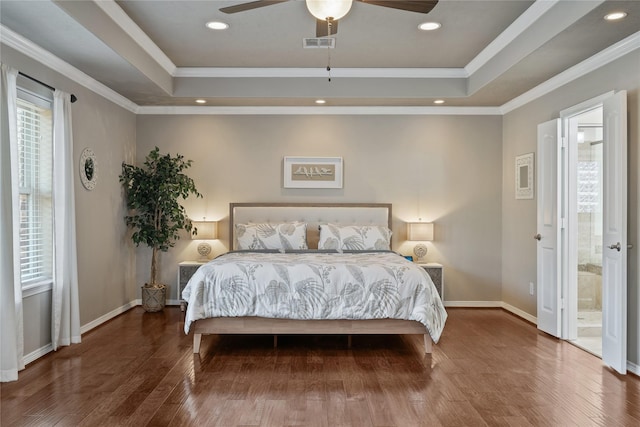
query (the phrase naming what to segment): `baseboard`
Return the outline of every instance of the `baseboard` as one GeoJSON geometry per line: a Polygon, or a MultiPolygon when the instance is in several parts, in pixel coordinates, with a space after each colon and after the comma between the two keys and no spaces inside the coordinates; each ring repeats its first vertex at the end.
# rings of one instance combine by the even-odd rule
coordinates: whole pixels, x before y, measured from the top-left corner
{"type": "Polygon", "coordinates": [[[508,311],[517,316],[522,318],[527,321],[531,322],[532,324],[537,325],[537,317],[534,316],[503,301],[501,307],[507,311],[508,311]]]}
{"type": "Polygon", "coordinates": [[[33,362],[39,358],[47,354],[52,351],[53,351],[53,348],[51,343],[50,343],[45,346],[38,349],[26,355],[24,355],[23,359],[23,363],[26,365],[33,362]]]}
{"type": "Polygon", "coordinates": [[[444,303],[445,307],[460,308],[502,308],[525,320],[534,324],[535,326],[537,323],[537,318],[522,310],[502,301],[445,301],[444,303]]]}
{"type": "Polygon", "coordinates": [[[635,364],[629,361],[627,361],[627,370],[632,373],[636,375],[636,376],[640,376],[640,365],[635,364]]]}
{"type": "MultiPolygon", "coordinates": [[[[168,299],[165,301],[165,305],[168,306],[178,306],[180,305],[182,300],[172,299],[168,299]]],[[[133,306],[140,306],[142,305],[142,301],[141,299],[137,299],[131,302],[135,305],[133,306]]]]}
{"type": "Polygon", "coordinates": [[[501,301],[444,301],[444,306],[453,308],[457,307],[464,308],[501,308],[503,304],[501,301]]]}
{"type": "Polygon", "coordinates": [[[108,313],[82,326],[81,327],[81,335],[93,329],[136,306],[141,305],[141,300],[137,299],[139,300],[134,300],[120,307],[115,309],[108,313]]]}
{"type": "MultiPolygon", "coordinates": [[[[181,302],[181,300],[172,299],[168,299],[164,302],[166,306],[179,306],[181,302]]],[[[132,301],[130,304],[133,304],[133,306],[140,306],[142,305],[142,301],[141,299],[137,299],[132,301]]]]}

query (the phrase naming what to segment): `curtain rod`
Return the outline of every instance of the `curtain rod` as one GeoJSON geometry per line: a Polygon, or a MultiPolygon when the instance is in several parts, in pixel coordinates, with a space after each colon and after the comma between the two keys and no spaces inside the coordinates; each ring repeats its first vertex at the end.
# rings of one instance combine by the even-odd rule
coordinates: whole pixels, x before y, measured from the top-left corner
{"type": "MultiPolygon", "coordinates": [[[[26,74],[22,72],[19,72],[19,76],[20,75],[49,89],[53,91],[57,90],[55,88],[41,81],[26,74]]],[[[73,94],[72,95],[71,93],[70,98],[71,103],[75,103],[76,102],[78,98],[73,94]]]]}

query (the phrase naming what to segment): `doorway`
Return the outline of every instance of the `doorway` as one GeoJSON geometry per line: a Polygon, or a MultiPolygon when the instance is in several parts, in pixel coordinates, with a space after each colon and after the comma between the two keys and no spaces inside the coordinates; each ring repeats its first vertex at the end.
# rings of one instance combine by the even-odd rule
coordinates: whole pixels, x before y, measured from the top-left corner
{"type": "Polygon", "coordinates": [[[630,247],[627,241],[627,125],[626,91],[611,92],[560,112],[560,117],[538,125],[537,139],[537,233],[533,236],[537,241],[537,328],[556,337],[575,342],[578,338],[579,295],[594,302],[588,311],[598,313],[598,288],[600,296],[601,323],[598,317],[593,333],[602,335],[592,340],[601,342],[602,361],[623,375],[627,369],[627,255],[630,247]],[[592,273],[595,282],[601,281],[601,286],[595,285],[590,296],[578,291],[578,273],[592,273]],[[587,231],[584,237],[579,237],[579,203],[584,217],[591,217],[581,225],[587,231]],[[586,149],[580,150],[579,146],[587,140],[587,128],[595,128],[586,149]],[[601,117],[601,126],[587,115],[594,112],[601,117]],[[578,163],[580,151],[584,151],[583,166],[578,163]],[[580,250],[579,239],[587,240],[587,244],[580,250]],[[602,130],[602,143],[598,143],[599,126],[602,130]]]}
{"type": "Polygon", "coordinates": [[[569,170],[573,172],[569,178],[569,192],[576,192],[568,195],[569,204],[568,208],[571,225],[568,230],[572,234],[569,240],[570,244],[568,249],[571,253],[568,268],[575,273],[569,275],[569,285],[572,289],[567,295],[574,295],[576,300],[568,302],[576,309],[570,311],[576,314],[575,322],[569,322],[573,330],[568,333],[570,340],[579,347],[597,356],[602,358],[602,310],[603,188],[603,106],[598,106],[568,118],[569,141],[571,145],[569,159],[569,170]]]}

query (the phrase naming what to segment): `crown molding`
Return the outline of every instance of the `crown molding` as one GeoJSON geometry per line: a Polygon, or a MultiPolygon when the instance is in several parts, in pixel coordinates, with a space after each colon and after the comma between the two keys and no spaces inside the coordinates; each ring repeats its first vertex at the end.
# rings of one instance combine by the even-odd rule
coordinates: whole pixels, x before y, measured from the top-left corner
{"type": "Polygon", "coordinates": [[[500,109],[496,107],[410,107],[388,106],[311,106],[307,107],[291,106],[283,106],[275,107],[269,106],[237,107],[211,106],[207,107],[197,106],[141,106],[136,113],[146,115],[501,115],[500,109]]]}
{"type": "MultiPolygon", "coordinates": [[[[15,49],[125,109],[137,114],[256,115],[434,115],[503,115],[523,106],[574,80],[640,48],[640,31],[635,33],[508,102],[498,107],[403,107],[399,106],[335,107],[328,106],[310,107],[213,107],[187,106],[139,106],[81,71],[32,42],[0,24],[0,37],[2,44],[15,49]]],[[[251,75],[252,70],[259,73],[270,69],[233,69],[211,68],[207,69],[191,68],[177,68],[176,75],[180,77],[198,77],[200,73],[211,71],[210,77],[230,77],[229,70],[245,70],[245,77],[256,77],[251,75]]],[[[389,74],[406,78],[423,78],[433,69],[390,69],[396,70],[389,74]]],[[[363,76],[367,73],[366,69],[342,69],[345,77],[363,76]]],[[[290,73],[319,72],[319,69],[274,69],[290,73]]],[[[460,77],[460,73],[466,72],[461,69],[446,69],[442,72],[450,77],[460,77]]],[[[388,72],[389,69],[373,69],[368,77],[380,77],[375,73],[388,72]]]]}
{"type": "MultiPolygon", "coordinates": [[[[181,67],[176,69],[174,77],[183,78],[319,78],[327,77],[327,70],[323,68],[254,68],[232,67],[181,67]]],[[[331,68],[331,76],[337,78],[417,78],[421,79],[428,78],[468,78],[467,72],[462,68],[331,68]]]]}
{"type": "Polygon", "coordinates": [[[612,45],[578,64],[564,71],[517,97],[499,107],[502,114],[506,114],[531,102],[557,89],[574,80],[600,68],[640,48],[640,31],[639,31],[612,45]]]}
{"type": "Polygon", "coordinates": [[[48,67],[76,83],[81,85],[121,107],[135,113],[138,109],[138,105],[129,100],[71,65],[37,45],[31,41],[21,36],[4,26],[0,24],[0,38],[3,44],[16,50],[48,67]]]}

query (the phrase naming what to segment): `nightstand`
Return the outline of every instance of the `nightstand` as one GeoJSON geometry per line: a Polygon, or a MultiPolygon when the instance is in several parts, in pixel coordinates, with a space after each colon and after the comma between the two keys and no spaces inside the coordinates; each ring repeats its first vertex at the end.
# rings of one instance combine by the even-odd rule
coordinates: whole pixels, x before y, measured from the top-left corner
{"type": "Polygon", "coordinates": [[[188,282],[192,276],[197,270],[201,265],[205,264],[205,262],[193,261],[184,261],[179,263],[177,288],[178,292],[177,298],[180,302],[181,311],[184,311],[186,303],[181,296],[183,290],[188,282]]]}
{"type": "Polygon", "coordinates": [[[444,301],[444,293],[443,270],[443,266],[438,263],[420,263],[419,266],[425,269],[431,278],[442,300],[444,301]]]}

